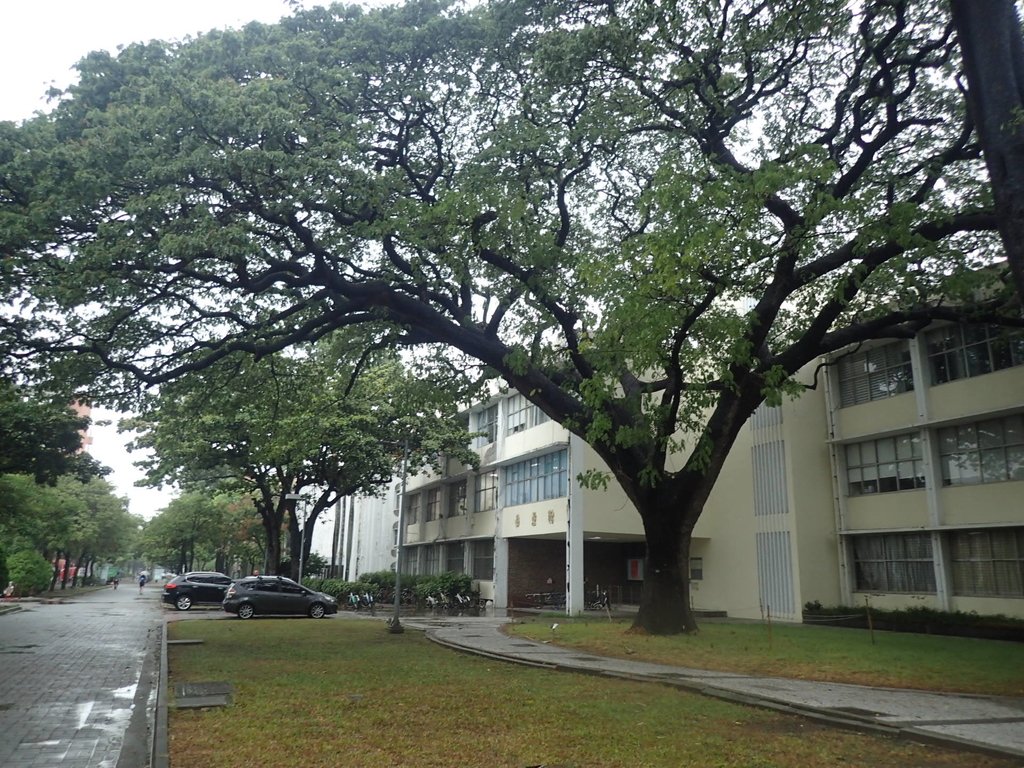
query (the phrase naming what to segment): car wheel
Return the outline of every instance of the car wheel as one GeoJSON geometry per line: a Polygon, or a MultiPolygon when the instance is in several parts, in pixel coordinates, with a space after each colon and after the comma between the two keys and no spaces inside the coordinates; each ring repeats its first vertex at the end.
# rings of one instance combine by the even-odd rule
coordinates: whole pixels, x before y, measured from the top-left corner
{"type": "Polygon", "coordinates": [[[325,616],[325,608],[323,604],[315,601],[309,608],[308,614],[312,618],[318,619],[325,616]]]}
{"type": "Polygon", "coordinates": [[[178,596],[175,600],[175,606],[178,611],[188,611],[192,606],[192,597],[183,594],[178,596]]]}
{"type": "Polygon", "coordinates": [[[237,614],[240,619],[248,619],[253,617],[255,613],[253,606],[248,603],[242,603],[238,608],[237,614]]]}

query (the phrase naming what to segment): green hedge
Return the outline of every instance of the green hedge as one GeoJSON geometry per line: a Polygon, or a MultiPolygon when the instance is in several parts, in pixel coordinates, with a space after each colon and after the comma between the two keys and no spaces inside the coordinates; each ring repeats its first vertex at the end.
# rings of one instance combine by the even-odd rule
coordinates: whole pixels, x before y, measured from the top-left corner
{"type": "Polygon", "coordinates": [[[823,606],[816,601],[804,604],[803,623],[867,628],[869,614],[871,619],[870,626],[876,629],[931,634],[954,635],[1017,641],[1024,641],[1024,619],[998,614],[978,614],[974,612],[943,611],[925,607],[914,607],[903,609],[882,609],[865,606],[823,606]]]}

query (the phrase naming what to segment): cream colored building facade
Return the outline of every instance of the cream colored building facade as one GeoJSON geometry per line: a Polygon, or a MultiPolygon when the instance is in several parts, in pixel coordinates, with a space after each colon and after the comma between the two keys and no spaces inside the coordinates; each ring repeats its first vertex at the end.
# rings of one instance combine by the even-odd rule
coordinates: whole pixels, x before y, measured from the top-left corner
{"type": "MultiPolygon", "coordinates": [[[[690,566],[692,607],[736,617],[800,621],[803,604],[912,606],[1024,616],[1024,337],[991,329],[953,326],[928,330],[913,340],[883,343],[850,351],[819,372],[816,386],[777,407],[762,406],[746,425],[694,532],[690,566]]],[[[608,590],[613,603],[639,600],[644,551],[641,519],[614,481],[606,491],[582,490],[573,479],[584,470],[604,467],[592,450],[513,391],[469,409],[470,429],[483,433],[474,446],[481,459],[477,471],[451,462],[442,476],[422,474],[406,478],[402,570],[411,573],[466,572],[498,608],[530,604],[541,594],[564,594],[567,613],[579,613],[599,590],[608,590]]],[[[351,508],[348,576],[394,567],[401,485],[397,478],[385,499],[357,499],[351,508]]]]}

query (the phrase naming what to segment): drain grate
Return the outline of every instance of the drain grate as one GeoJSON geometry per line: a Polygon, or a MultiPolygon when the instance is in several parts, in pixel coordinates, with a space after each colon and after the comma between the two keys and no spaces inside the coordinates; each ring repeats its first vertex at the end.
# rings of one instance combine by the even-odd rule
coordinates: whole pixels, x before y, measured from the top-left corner
{"type": "Polygon", "coordinates": [[[228,682],[192,682],[176,684],[174,706],[179,709],[205,708],[230,706],[232,687],[228,682]]]}

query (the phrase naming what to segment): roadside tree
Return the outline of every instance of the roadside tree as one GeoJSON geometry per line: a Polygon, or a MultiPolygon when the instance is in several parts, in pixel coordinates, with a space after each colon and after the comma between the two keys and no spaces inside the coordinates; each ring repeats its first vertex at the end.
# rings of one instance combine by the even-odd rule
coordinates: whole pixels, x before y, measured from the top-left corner
{"type": "MultiPolygon", "coordinates": [[[[82,435],[89,424],[89,420],[74,413],[66,404],[55,404],[13,385],[9,380],[0,379],[0,474],[28,474],[41,484],[54,484],[62,474],[75,474],[83,479],[104,474],[106,470],[100,467],[88,454],[82,453],[82,435]]],[[[0,509],[0,517],[9,509],[5,506],[0,509]]]]}
{"type": "Polygon", "coordinates": [[[977,138],[983,149],[992,190],[1002,243],[1012,269],[1018,295],[1024,299],[1024,45],[1018,7],[1014,0],[950,0],[952,16],[962,57],[967,100],[974,121],[977,138]]]}
{"type": "MultiPolygon", "coordinates": [[[[184,488],[199,484],[221,483],[250,499],[263,525],[267,547],[262,567],[276,573],[283,558],[296,579],[300,560],[308,562],[312,537],[300,534],[300,518],[311,529],[321,514],[345,495],[377,492],[393,475],[406,438],[420,464],[443,452],[472,460],[466,448],[468,433],[452,419],[455,407],[451,391],[421,382],[389,355],[372,360],[351,359],[325,344],[297,355],[273,355],[258,361],[238,355],[163,386],[152,407],[126,425],[140,433],[135,446],[152,449],[152,457],[141,462],[151,483],[173,482],[184,488]],[[288,532],[289,557],[282,558],[283,532],[288,532]],[[439,407],[447,408],[447,416],[437,416],[439,407]]],[[[222,524],[231,518],[193,493],[180,508],[201,509],[209,525],[222,524]]],[[[187,547],[193,540],[190,525],[174,508],[178,546],[187,547]]],[[[152,535],[166,542],[162,527],[152,535]]]]}
{"type": "MultiPolygon", "coordinates": [[[[303,11],[277,25],[254,25],[176,45],[153,43],[90,56],[54,113],[0,132],[7,291],[31,290],[32,322],[8,318],[3,342],[18,354],[43,350],[60,376],[99,377],[108,390],[167,384],[206,367],[212,376],[238,353],[265,356],[358,324],[379,343],[462,350],[593,446],[641,515],[648,545],[638,627],[659,635],[694,630],[685,569],[692,531],[740,429],[756,407],[802,391],[796,373],[829,353],[875,339],[909,337],[935,320],[1022,325],[1002,256],[982,158],[955,79],[962,68],[945,5],[935,0],[619,3],[496,1],[464,11],[426,0],[370,12],[340,7],[303,11]]],[[[293,490],[297,481],[279,478],[266,508],[293,490]]],[[[580,478],[599,485],[607,474],[580,478]]]]}

